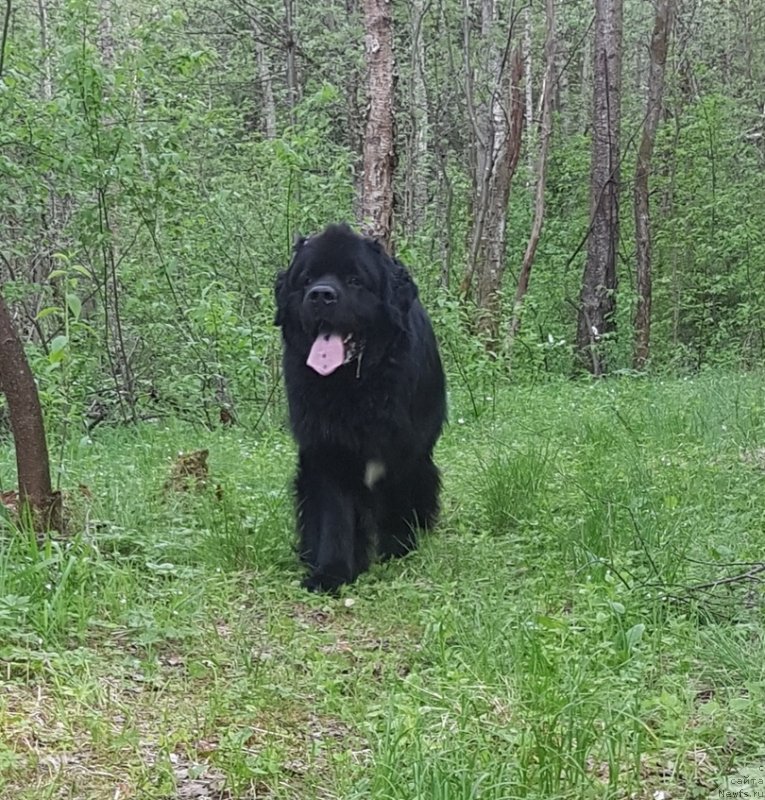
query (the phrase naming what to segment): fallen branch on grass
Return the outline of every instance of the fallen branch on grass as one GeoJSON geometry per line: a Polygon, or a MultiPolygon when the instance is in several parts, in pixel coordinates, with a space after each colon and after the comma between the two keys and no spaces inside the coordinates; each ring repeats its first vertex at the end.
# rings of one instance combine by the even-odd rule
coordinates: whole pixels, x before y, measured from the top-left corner
{"type": "Polygon", "coordinates": [[[765,571],[765,563],[754,563],[745,565],[751,567],[748,571],[734,575],[699,584],[692,585],[686,588],[686,592],[703,591],[710,590],[722,586],[747,581],[755,581],[759,582],[763,579],[756,577],[765,571]]]}

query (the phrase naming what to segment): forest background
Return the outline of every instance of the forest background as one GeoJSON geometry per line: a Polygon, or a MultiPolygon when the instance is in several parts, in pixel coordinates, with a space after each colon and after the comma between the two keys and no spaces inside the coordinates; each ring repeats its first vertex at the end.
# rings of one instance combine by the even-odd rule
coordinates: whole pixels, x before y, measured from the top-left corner
{"type": "MultiPolygon", "coordinates": [[[[720,4],[628,2],[609,23],[602,3],[603,31],[589,2],[476,5],[425,1],[386,5],[396,67],[392,91],[393,248],[411,267],[439,329],[447,360],[465,383],[511,368],[517,381],[569,375],[578,367],[615,372],[642,368],[684,374],[715,366],[749,368],[760,363],[765,345],[765,208],[764,15],[748,0],[720,4]],[[657,108],[648,163],[649,230],[636,237],[634,201],[640,143],[657,108]],[[639,354],[635,337],[646,292],[638,268],[639,244],[647,242],[651,264],[650,348],[639,354]],[[606,151],[592,149],[602,137],[593,100],[602,73],[610,91],[606,151]],[[667,52],[656,106],[656,20],[664,14],[667,52]],[[598,202],[610,218],[606,255],[590,252],[601,233],[598,202]],[[527,270],[523,260],[535,231],[539,239],[527,270]],[[603,322],[582,322],[587,308],[603,322]]],[[[273,277],[288,261],[293,238],[335,220],[360,221],[368,87],[363,8],[352,0],[312,7],[280,3],[177,4],[171,8],[136,3],[39,3],[7,8],[3,33],[0,228],[2,282],[47,407],[91,425],[171,413],[211,423],[242,406],[266,411],[278,384],[278,340],[271,327],[273,277]]]]}
{"type": "Polygon", "coordinates": [[[0,350],[1,409],[0,512],[0,796],[22,800],[387,798],[391,800],[701,798],[765,784],[765,631],[763,616],[765,269],[765,10],[759,0],[550,0],[270,1],[147,3],[142,0],[2,0],[0,10],[0,350]],[[436,454],[445,481],[439,529],[408,559],[375,567],[340,598],[317,598],[299,590],[290,488],[295,453],[286,427],[272,295],[274,275],[288,263],[294,237],[343,219],[380,238],[411,268],[436,329],[449,378],[450,420],[436,454]],[[30,527],[17,502],[26,496],[39,514],[30,527]]]}

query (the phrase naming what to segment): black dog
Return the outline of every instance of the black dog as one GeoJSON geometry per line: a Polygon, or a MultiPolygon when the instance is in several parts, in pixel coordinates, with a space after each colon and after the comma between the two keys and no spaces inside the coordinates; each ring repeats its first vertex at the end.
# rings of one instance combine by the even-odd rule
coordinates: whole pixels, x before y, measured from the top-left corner
{"type": "Polygon", "coordinates": [[[343,224],[297,242],[289,269],[279,274],[276,284],[276,324],[282,326],[284,375],[292,430],[300,449],[296,482],[300,556],[311,570],[303,585],[312,590],[332,590],[353,580],[368,567],[374,546],[381,558],[405,555],[416,545],[415,527],[429,527],[437,516],[440,477],[431,455],[445,419],[445,379],[431,323],[417,296],[417,289],[404,265],[388,256],[377,242],[357,235],[343,224]]]}

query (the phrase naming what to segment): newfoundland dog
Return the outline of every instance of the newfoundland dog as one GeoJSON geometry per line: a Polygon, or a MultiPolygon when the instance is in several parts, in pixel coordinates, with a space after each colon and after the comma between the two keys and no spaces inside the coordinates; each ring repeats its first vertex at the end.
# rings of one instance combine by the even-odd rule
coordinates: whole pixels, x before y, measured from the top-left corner
{"type": "Polygon", "coordinates": [[[445,379],[431,323],[418,298],[417,288],[405,267],[386,253],[376,241],[358,235],[345,225],[334,225],[317,235],[297,241],[290,267],[276,278],[276,324],[282,327],[284,374],[291,428],[300,450],[295,483],[300,555],[310,570],[303,585],[312,591],[332,591],[367,570],[374,551],[382,559],[404,555],[416,546],[416,527],[427,528],[437,518],[440,477],[431,455],[445,419],[445,379]]]}

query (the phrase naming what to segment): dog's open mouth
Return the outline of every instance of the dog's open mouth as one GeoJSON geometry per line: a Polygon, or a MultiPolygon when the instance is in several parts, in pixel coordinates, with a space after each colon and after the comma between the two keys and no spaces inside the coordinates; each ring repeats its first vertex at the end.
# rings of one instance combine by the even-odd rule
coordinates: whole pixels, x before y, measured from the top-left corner
{"type": "Polygon", "coordinates": [[[309,353],[306,364],[320,375],[326,376],[332,373],[340,367],[347,364],[360,357],[363,351],[363,345],[354,338],[353,334],[341,335],[337,333],[329,333],[321,332],[316,338],[309,353]]]}

